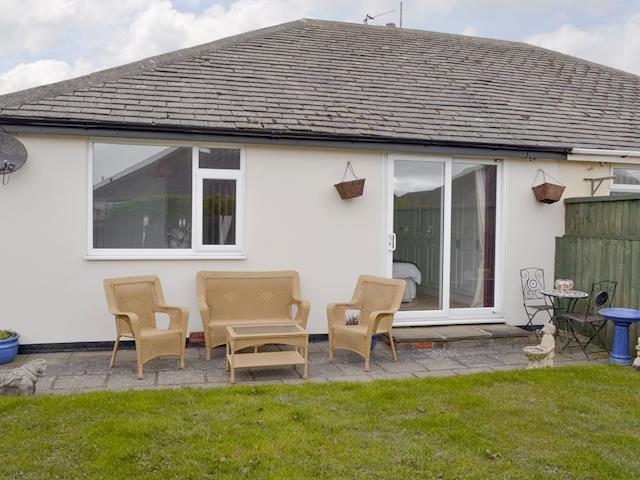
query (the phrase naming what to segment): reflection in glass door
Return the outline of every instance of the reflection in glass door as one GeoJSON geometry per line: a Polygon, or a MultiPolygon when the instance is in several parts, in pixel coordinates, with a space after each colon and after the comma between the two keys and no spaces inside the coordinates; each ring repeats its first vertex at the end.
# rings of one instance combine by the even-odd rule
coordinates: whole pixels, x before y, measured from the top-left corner
{"type": "Polygon", "coordinates": [[[406,314],[400,318],[421,319],[421,312],[434,319],[450,316],[466,315],[495,305],[496,254],[497,164],[483,161],[420,158],[393,160],[393,194],[392,277],[406,280],[406,288],[401,308],[406,314]]]}
{"type": "Polygon", "coordinates": [[[393,230],[395,234],[395,250],[393,254],[393,277],[405,279],[406,287],[401,310],[441,310],[443,306],[443,271],[444,220],[445,164],[441,162],[396,160],[394,167],[393,230]]]}
{"type": "Polygon", "coordinates": [[[466,163],[453,161],[452,169],[450,290],[450,308],[469,308],[490,307],[494,306],[495,260],[496,226],[496,165],[466,163]]]}

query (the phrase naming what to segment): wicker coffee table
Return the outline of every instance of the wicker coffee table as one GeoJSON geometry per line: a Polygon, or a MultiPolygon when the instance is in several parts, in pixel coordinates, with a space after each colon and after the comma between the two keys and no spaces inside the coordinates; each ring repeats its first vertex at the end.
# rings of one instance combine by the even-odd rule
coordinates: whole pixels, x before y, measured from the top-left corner
{"type": "Polygon", "coordinates": [[[303,379],[308,379],[308,332],[297,323],[285,323],[281,324],[226,326],[226,354],[225,365],[230,374],[230,383],[235,384],[235,368],[247,368],[292,365],[304,365],[303,379]],[[269,352],[258,352],[257,348],[266,344],[278,344],[294,346],[294,350],[269,352]],[[253,347],[255,351],[248,353],[239,353],[237,351],[253,347]]]}

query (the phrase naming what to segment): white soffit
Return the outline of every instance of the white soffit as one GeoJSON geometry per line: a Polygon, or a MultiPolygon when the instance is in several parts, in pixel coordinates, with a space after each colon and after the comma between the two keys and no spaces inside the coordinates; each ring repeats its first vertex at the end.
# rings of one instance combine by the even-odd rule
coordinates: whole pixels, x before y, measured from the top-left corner
{"type": "Polygon", "coordinates": [[[617,163],[640,164],[640,151],[613,150],[597,149],[573,148],[569,154],[567,154],[567,160],[574,161],[610,163],[617,163]]]}

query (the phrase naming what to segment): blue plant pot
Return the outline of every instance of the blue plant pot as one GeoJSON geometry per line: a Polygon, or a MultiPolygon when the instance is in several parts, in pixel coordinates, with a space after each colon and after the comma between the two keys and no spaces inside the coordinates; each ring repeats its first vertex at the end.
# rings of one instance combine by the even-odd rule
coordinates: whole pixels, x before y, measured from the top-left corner
{"type": "Polygon", "coordinates": [[[18,351],[19,335],[14,336],[7,339],[0,340],[0,364],[3,364],[11,362],[16,358],[18,351]]]}
{"type": "Polygon", "coordinates": [[[378,342],[378,335],[373,335],[371,339],[371,349],[374,349],[378,342]]]}

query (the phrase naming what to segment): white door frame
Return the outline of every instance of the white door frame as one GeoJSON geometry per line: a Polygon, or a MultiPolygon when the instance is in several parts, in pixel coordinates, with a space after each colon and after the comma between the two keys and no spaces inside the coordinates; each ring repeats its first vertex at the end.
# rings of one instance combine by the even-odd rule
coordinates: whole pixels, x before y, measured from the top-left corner
{"type": "Polygon", "coordinates": [[[394,326],[445,325],[471,323],[503,323],[504,319],[502,313],[504,282],[505,232],[505,168],[503,159],[487,159],[472,157],[461,157],[396,153],[387,153],[385,157],[384,174],[384,216],[385,234],[383,240],[383,262],[384,276],[392,277],[393,246],[394,194],[394,165],[396,160],[407,160],[444,163],[444,170],[443,233],[442,237],[441,274],[442,309],[430,311],[400,311],[395,315],[394,326]],[[453,161],[497,165],[496,186],[496,235],[495,258],[494,307],[470,308],[449,308],[450,294],[451,229],[451,186],[453,161]]]}

